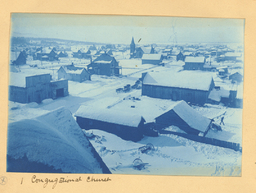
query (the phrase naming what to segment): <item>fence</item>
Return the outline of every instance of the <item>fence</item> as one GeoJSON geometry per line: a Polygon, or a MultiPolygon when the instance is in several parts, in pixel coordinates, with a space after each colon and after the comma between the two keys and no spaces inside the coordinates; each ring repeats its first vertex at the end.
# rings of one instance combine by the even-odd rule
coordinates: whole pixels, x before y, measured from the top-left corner
{"type": "Polygon", "coordinates": [[[162,134],[172,134],[180,136],[194,141],[203,143],[208,144],[209,144],[221,147],[232,149],[236,151],[241,151],[240,144],[238,143],[229,142],[215,139],[214,138],[210,138],[204,137],[193,135],[183,133],[179,133],[171,131],[160,130],[159,133],[162,134]]]}

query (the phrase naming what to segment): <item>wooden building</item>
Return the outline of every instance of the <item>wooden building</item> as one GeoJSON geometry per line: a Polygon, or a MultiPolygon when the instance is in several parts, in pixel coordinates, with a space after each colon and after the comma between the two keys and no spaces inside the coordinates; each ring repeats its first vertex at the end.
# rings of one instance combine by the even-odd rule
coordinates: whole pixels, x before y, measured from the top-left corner
{"type": "Polygon", "coordinates": [[[158,65],[162,62],[163,58],[161,54],[143,54],[142,60],[142,64],[151,64],[158,65]]]}
{"type": "Polygon", "coordinates": [[[15,65],[25,65],[26,63],[26,61],[27,55],[25,51],[21,51],[19,55],[16,60],[12,61],[12,64],[15,65]]]}
{"type": "Polygon", "coordinates": [[[237,73],[234,73],[229,76],[229,80],[231,80],[233,82],[241,83],[243,81],[243,77],[239,72],[235,72],[237,73]]]}
{"type": "Polygon", "coordinates": [[[195,57],[187,56],[185,59],[185,65],[183,66],[184,70],[204,70],[205,61],[205,57],[195,57]]]}
{"type": "Polygon", "coordinates": [[[164,113],[159,116],[155,118],[156,126],[157,129],[162,129],[173,125],[184,131],[188,134],[199,135],[200,132],[202,134],[201,135],[205,136],[210,128],[211,120],[203,116],[196,111],[191,107],[184,101],[183,100],[176,103],[172,106],[167,109],[164,113]]]}
{"type": "Polygon", "coordinates": [[[177,73],[157,72],[153,72],[147,73],[144,77],[142,85],[142,95],[148,96],[153,98],[170,99],[175,101],[179,100],[183,100],[187,102],[198,104],[205,104],[211,91],[214,87],[214,82],[212,77],[209,73],[199,72],[192,72],[184,71],[177,73]]]}
{"type": "Polygon", "coordinates": [[[176,61],[180,61],[178,60],[184,61],[185,57],[184,56],[180,51],[179,54],[176,55],[176,61]]]}
{"type": "Polygon", "coordinates": [[[120,137],[125,140],[138,141],[142,139],[143,137],[143,129],[145,120],[142,116],[133,114],[126,113],[125,111],[117,111],[110,109],[96,108],[82,105],[77,111],[75,114],[76,120],[78,124],[81,128],[86,130],[93,129],[97,129],[105,131],[116,135],[120,137]]]}
{"type": "Polygon", "coordinates": [[[90,74],[104,75],[109,76],[114,76],[112,75],[119,76],[120,74],[120,70],[121,68],[115,58],[106,53],[104,53],[99,56],[88,65],[87,64],[87,69],[90,74]]]}
{"type": "Polygon", "coordinates": [[[49,74],[45,74],[25,76],[23,74],[17,73],[12,73],[11,76],[10,80],[9,93],[9,100],[15,102],[23,103],[27,103],[34,102],[41,103],[42,100],[49,98],[55,99],[61,97],[67,96],[68,94],[68,80],[64,80],[52,81],[51,79],[51,75],[49,74]]]}
{"type": "Polygon", "coordinates": [[[91,76],[88,71],[84,68],[80,67],[75,67],[72,63],[72,65],[61,66],[57,72],[58,74],[58,79],[65,79],[73,81],[82,82],[86,80],[91,80],[91,76]]]}

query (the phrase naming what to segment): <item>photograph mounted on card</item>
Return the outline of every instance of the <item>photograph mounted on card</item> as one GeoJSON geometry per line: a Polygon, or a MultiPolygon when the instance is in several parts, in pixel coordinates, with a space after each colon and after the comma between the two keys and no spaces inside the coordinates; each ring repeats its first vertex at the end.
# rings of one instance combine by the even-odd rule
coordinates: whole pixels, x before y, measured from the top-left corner
{"type": "Polygon", "coordinates": [[[9,84],[7,157],[6,172],[41,173],[128,174],[151,175],[219,176],[241,176],[242,142],[243,83],[244,55],[244,19],[202,18],[146,16],[125,16],[57,14],[11,13],[11,21],[9,63],[9,84]]]}

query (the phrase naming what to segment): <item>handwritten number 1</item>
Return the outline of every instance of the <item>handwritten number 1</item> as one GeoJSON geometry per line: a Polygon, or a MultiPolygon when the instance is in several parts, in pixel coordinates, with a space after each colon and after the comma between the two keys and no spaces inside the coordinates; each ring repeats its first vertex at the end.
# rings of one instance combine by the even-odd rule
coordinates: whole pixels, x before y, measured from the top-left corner
{"type": "Polygon", "coordinates": [[[21,184],[23,183],[23,179],[22,177],[21,184]]]}

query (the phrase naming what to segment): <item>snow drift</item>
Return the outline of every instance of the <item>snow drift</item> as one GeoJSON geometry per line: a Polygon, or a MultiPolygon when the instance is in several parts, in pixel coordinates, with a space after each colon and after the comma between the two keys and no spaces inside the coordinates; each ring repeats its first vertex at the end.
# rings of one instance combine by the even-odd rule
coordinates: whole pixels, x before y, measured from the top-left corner
{"type": "Polygon", "coordinates": [[[7,164],[7,172],[42,172],[87,173],[111,173],[107,167],[86,137],[72,116],[71,112],[63,107],[54,111],[33,119],[26,119],[8,124],[7,164]]]}

